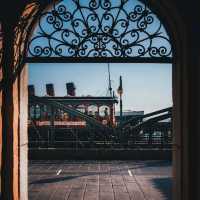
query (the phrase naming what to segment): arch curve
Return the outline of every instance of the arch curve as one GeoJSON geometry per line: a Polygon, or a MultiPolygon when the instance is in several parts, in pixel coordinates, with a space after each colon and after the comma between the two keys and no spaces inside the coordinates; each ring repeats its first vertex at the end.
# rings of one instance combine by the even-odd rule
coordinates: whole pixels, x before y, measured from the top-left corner
{"type": "Polygon", "coordinates": [[[61,0],[58,4],[54,3],[52,8],[40,14],[39,21],[29,42],[28,47],[28,55],[29,62],[35,58],[39,61],[43,60],[42,58],[89,58],[93,57],[98,58],[135,58],[136,62],[141,62],[139,61],[145,58],[150,59],[151,62],[171,62],[172,50],[169,36],[163,25],[157,16],[148,6],[147,1],[135,0],[125,0],[109,1],[105,0],[101,1],[89,0],[85,1],[65,0],[61,0]]]}
{"type": "MultiPolygon", "coordinates": [[[[171,43],[173,43],[173,53],[174,65],[176,65],[177,66],[173,69],[173,73],[174,79],[174,87],[179,89],[181,80],[180,79],[180,75],[177,74],[181,67],[183,71],[185,66],[187,62],[185,63],[184,64],[185,59],[181,59],[185,56],[185,52],[183,47],[181,46],[186,45],[182,42],[185,41],[186,36],[184,34],[184,24],[181,19],[176,19],[178,18],[178,14],[176,13],[176,9],[173,10],[173,5],[169,6],[169,2],[159,1],[149,1],[148,6],[157,13],[160,13],[159,18],[161,17],[162,22],[164,22],[165,26],[166,27],[170,37],[171,43]],[[180,33],[182,34],[177,34],[177,30],[180,33]],[[170,16],[167,14],[170,13],[170,16]]],[[[181,105],[181,103],[180,105],[181,90],[175,91],[179,94],[174,94],[174,99],[175,107],[177,106],[179,110],[181,105]]],[[[181,118],[180,114],[176,111],[174,111],[178,113],[177,114],[175,118],[175,123],[179,125],[176,131],[177,133],[180,132],[181,126],[181,118]],[[179,117],[180,116],[180,119],[178,119],[179,117]]],[[[46,4],[41,6],[37,8],[37,16],[39,17],[41,13],[45,8],[49,6],[49,4],[46,4]]],[[[177,140],[176,138],[176,143],[178,143],[178,145],[181,145],[180,136],[177,140]]],[[[34,24],[36,20],[32,19],[33,20],[29,28],[33,28],[33,24],[34,24]]],[[[180,178],[182,172],[180,169],[179,175],[175,175],[180,179],[180,178]]],[[[23,54],[22,58],[24,58],[28,55],[23,54]]],[[[178,186],[178,190],[180,190],[181,184],[178,186]]],[[[26,39],[31,35],[27,34],[26,39]]],[[[181,194],[178,192],[176,192],[176,194],[181,194]]],[[[177,186],[179,184],[180,180],[178,184],[177,182],[177,186]]],[[[179,162],[179,166],[180,168],[180,164],[179,162]]],[[[180,199],[182,198],[177,198],[180,199]]]]}

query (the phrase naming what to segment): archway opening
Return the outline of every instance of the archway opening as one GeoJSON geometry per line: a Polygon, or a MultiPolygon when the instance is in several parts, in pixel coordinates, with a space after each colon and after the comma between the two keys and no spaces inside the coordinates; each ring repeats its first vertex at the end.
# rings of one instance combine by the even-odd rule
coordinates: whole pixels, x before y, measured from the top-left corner
{"type": "MultiPolygon", "coordinates": [[[[171,47],[167,33],[164,27],[155,14],[151,12],[144,2],[136,1],[120,1],[116,3],[105,1],[92,1],[84,2],[84,6],[80,2],[72,1],[72,7],[64,7],[65,1],[64,1],[54,6],[51,12],[46,12],[42,15],[38,25],[29,44],[29,55],[27,58],[27,62],[35,62],[39,63],[50,62],[58,63],[63,62],[69,63],[70,62],[93,62],[120,63],[118,62],[131,63],[171,63],[172,58],[171,47]],[[43,24],[45,21],[51,26],[43,24]],[[70,22],[70,26],[66,25],[70,22]]],[[[37,112],[40,112],[40,108],[36,106],[35,111],[37,119],[37,112]]],[[[167,110],[167,114],[170,114],[171,110],[167,110]]],[[[130,127],[131,123],[127,122],[130,127]]]]}

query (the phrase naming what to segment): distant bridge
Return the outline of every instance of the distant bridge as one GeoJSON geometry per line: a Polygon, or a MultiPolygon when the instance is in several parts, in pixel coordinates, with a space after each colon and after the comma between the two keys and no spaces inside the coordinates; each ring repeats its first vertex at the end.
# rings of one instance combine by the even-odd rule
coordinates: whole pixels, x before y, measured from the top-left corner
{"type": "Polygon", "coordinates": [[[107,148],[121,148],[152,147],[150,148],[157,147],[170,147],[172,142],[172,129],[171,125],[172,115],[172,107],[167,108],[149,113],[138,117],[134,117],[124,122],[120,125],[116,127],[109,126],[103,124],[95,118],[81,112],[74,108],[64,104],[63,102],[49,98],[30,96],[29,99],[29,104],[48,105],[55,109],[59,109],[83,120],[85,120],[88,125],[83,128],[68,128],[64,127],[60,128],[56,127],[55,126],[52,116],[50,118],[51,126],[39,127],[35,124],[33,119],[29,129],[29,141],[30,147],[32,146],[36,147],[39,146],[43,146],[48,147],[48,146],[74,148],[96,148],[100,147],[107,148]],[[166,119],[170,119],[167,122],[166,119]]]}

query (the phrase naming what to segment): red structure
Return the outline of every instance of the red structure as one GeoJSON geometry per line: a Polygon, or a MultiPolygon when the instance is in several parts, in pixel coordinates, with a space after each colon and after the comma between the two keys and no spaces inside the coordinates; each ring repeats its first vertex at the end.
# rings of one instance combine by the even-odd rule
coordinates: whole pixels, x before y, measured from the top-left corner
{"type": "MultiPolygon", "coordinates": [[[[98,96],[99,97],[89,96],[75,96],[75,87],[73,83],[67,83],[67,94],[70,96],[58,97],[54,96],[53,84],[47,88],[47,96],[37,97],[37,102],[34,102],[34,100],[30,100],[30,96],[34,96],[35,93],[33,93],[34,87],[29,85],[29,120],[34,122],[36,126],[45,126],[66,127],[86,127],[86,121],[85,119],[89,117],[105,125],[115,127],[115,104],[118,103],[116,97],[98,96]],[[65,111],[61,108],[56,107],[47,102],[55,102],[60,105],[64,106],[69,109],[70,109],[70,113],[65,111]]],[[[31,125],[31,123],[28,124],[31,125]]]]}

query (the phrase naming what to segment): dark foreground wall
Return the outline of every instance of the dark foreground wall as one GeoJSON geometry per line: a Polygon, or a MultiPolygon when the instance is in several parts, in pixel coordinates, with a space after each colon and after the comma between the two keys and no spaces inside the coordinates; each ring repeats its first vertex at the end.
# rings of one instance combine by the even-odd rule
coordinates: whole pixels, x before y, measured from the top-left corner
{"type": "Polygon", "coordinates": [[[151,149],[130,150],[114,149],[116,150],[110,149],[82,149],[78,150],[66,149],[55,149],[51,148],[53,149],[29,149],[29,159],[32,160],[48,160],[79,159],[88,160],[92,159],[97,160],[171,160],[172,156],[172,150],[168,149],[159,150],[151,149]]]}

